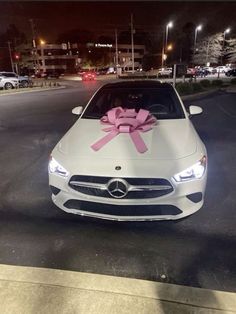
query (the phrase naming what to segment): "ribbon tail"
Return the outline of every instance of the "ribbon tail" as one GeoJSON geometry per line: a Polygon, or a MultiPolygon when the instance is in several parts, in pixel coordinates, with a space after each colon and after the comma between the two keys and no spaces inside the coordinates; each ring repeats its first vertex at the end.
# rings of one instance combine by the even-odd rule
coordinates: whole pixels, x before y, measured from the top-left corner
{"type": "Polygon", "coordinates": [[[148,149],[141,136],[139,132],[137,131],[133,131],[135,132],[130,133],[130,136],[136,148],[139,153],[143,153],[147,151],[148,149]]]}
{"type": "Polygon", "coordinates": [[[96,142],[95,143],[91,145],[91,147],[94,151],[98,151],[99,150],[105,145],[113,139],[119,132],[114,130],[115,131],[112,131],[96,142]]]}

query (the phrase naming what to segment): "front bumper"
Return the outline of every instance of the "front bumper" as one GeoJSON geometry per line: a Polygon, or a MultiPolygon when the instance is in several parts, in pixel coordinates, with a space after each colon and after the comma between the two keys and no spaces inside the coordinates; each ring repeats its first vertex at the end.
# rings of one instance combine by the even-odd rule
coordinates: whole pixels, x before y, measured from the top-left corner
{"type": "Polygon", "coordinates": [[[99,197],[90,195],[87,195],[74,190],[68,184],[68,180],[53,174],[50,174],[49,184],[58,189],[57,193],[52,195],[52,199],[56,206],[57,206],[66,212],[86,216],[103,219],[123,221],[165,220],[174,220],[182,218],[192,214],[199,210],[202,206],[204,201],[204,197],[207,175],[206,171],[204,176],[200,179],[182,183],[177,183],[169,179],[174,188],[173,192],[169,194],[155,198],[137,199],[120,199],[99,197]],[[175,213],[171,215],[170,207],[175,208],[175,213]],[[201,195],[201,198],[188,197],[194,195],[201,195]],[[89,209],[88,210],[84,204],[90,204],[89,209]],[[141,212],[140,207],[142,209],[143,215],[141,212]],[[73,204],[77,204],[73,208],[73,204]]]}

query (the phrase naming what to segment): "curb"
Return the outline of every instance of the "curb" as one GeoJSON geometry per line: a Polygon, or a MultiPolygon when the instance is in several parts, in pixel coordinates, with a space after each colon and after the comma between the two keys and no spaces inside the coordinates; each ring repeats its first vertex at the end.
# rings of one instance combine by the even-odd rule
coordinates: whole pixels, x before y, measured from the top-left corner
{"type": "Polygon", "coordinates": [[[190,100],[204,97],[209,96],[222,89],[220,88],[218,88],[213,90],[207,91],[206,91],[198,93],[187,95],[181,96],[179,97],[183,100],[190,100]]]}
{"type": "Polygon", "coordinates": [[[15,92],[3,94],[0,93],[0,96],[4,96],[13,95],[27,93],[39,92],[51,90],[57,90],[66,88],[66,86],[60,86],[62,87],[57,87],[53,88],[55,87],[47,88],[43,88],[36,90],[27,90],[15,92]]]}
{"type": "Polygon", "coordinates": [[[174,285],[176,284],[160,283],[151,281],[135,279],[109,276],[71,271],[58,270],[54,269],[5,265],[0,265],[0,283],[7,282],[12,285],[19,286],[27,283],[32,285],[47,286],[53,286],[54,288],[61,287],[71,289],[78,289],[87,293],[91,292],[108,293],[114,295],[121,295],[138,298],[145,300],[154,300],[164,302],[170,302],[179,305],[194,307],[208,311],[209,310],[236,313],[236,295],[235,293],[212,290],[174,285]]]}

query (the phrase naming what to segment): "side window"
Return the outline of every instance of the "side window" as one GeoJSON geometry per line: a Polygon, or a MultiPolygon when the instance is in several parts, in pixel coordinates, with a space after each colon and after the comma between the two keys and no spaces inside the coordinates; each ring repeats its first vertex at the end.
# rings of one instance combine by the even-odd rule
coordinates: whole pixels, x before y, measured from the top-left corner
{"type": "Polygon", "coordinates": [[[14,78],[18,76],[14,73],[8,72],[10,73],[6,73],[7,75],[5,76],[10,77],[14,77],[14,78]]]}
{"type": "Polygon", "coordinates": [[[17,76],[13,73],[5,73],[4,76],[9,77],[15,77],[17,76]]]}

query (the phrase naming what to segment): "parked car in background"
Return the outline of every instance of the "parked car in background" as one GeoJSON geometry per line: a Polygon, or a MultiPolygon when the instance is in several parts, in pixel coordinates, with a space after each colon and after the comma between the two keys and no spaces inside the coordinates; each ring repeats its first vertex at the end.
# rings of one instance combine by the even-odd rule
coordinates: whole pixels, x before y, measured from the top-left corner
{"type": "Polygon", "coordinates": [[[229,71],[230,69],[231,71],[231,68],[226,66],[220,66],[216,67],[216,69],[217,73],[225,73],[229,71]]]}
{"type": "Polygon", "coordinates": [[[0,88],[3,89],[10,89],[17,88],[19,86],[19,82],[18,78],[13,77],[9,77],[1,76],[0,74],[0,88]]]}
{"type": "Polygon", "coordinates": [[[212,74],[214,68],[209,66],[205,66],[205,67],[202,68],[210,73],[208,74],[212,74]]]}
{"type": "Polygon", "coordinates": [[[22,87],[27,87],[31,84],[31,80],[29,76],[21,76],[13,72],[9,72],[3,71],[1,73],[0,71],[0,76],[6,77],[9,78],[13,78],[18,79],[19,83],[19,86],[22,87]]]}
{"type": "Polygon", "coordinates": [[[185,76],[189,77],[190,75],[190,77],[195,75],[196,73],[196,69],[194,68],[187,68],[187,74],[186,72],[187,75],[185,76]]]}
{"type": "Polygon", "coordinates": [[[103,68],[96,69],[96,75],[104,75],[108,74],[109,68],[107,67],[103,68]]]}
{"type": "Polygon", "coordinates": [[[201,77],[205,77],[211,73],[206,69],[204,68],[198,68],[197,70],[196,68],[195,74],[196,76],[201,77]]]}
{"type": "Polygon", "coordinates": [[[235,68],[233,69],[232,69],[226,72],[225,75],[228,76],[236,76],[236,68],[235,68]]]}
{"type": "Polygon", "coordinates": [[[168,67],[164,68],[162,68],[158,69],[157,76],[160,77],[171,77],[172,73],[172,68],[170,67],[166,68],[168,67]]]}

